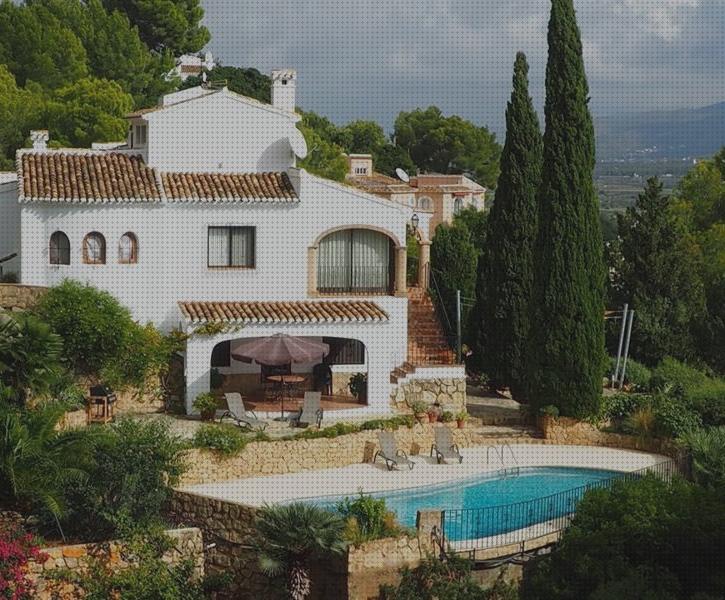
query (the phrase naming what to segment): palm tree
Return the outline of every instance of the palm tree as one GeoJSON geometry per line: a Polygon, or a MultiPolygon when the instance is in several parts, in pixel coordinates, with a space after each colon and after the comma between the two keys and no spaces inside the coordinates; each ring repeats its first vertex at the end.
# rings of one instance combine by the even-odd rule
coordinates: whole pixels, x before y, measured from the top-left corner
{"type": "Polygon", "coordinates": [[[23,407],[28,396],[41,396],[50,392],[61,371],[60,358],[62,346],[62,340],[48,325],[33,315],[25,313],[10,316],[0,315],[0,399],[5,399],[23,407]]]}
{"type": "Polygon", "coordinates": [[[693,430],[682,435],[681,440],[690,452],[692,459],[693,478],[704,487],[716,488],[725,486],[725,426],[714,428],[693,430]]]}
{"type": "Polygon", "coordinates": [[[59,518],[66,512],[64,491],[68,486],[85,479],[92,460],[93,434],[80,430],[59,431],[57,426],[67,407],[60,403],[45,403],[33,408],[21,409],[0,402],[0,505],[18,509],[22,512],[37,511],[52,518],[60,529],[59,518]]]}
{"type": "Polygon", "coordinates": [[[311,559],[318,558],[327,554],[342,554],[347,545],[343,538],[345,523],[340,516],[315,506],[302,503],[295,503],[287,505],[266,506],[259,511],[255,525],[256,531],[255,547],[257,551],[261,569],[266,575],[273,577],[284,574],[286,579],[286,589],[290,600],[304,600],[309,595],[311,587],[309,568],[311,559]]]}

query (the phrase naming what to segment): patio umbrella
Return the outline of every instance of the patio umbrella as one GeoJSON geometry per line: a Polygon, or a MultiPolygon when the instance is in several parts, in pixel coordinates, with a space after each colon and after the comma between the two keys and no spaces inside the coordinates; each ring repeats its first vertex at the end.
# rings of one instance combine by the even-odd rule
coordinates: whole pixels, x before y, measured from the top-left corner
{"type": "Polygon", "coordinates": [[[231,354],[233,358],[246,362],[253,360],[259,364],[274,366],[284,365],[292,363],[309,363],[318,362],[329,353],[329,345],[323,343],[295,337],[284,334],[276,334],[269,337],[248,339],[239,341],[231,354]]]}
{"type": "MultiPolygon", "coordinates": [[[[230,354],[234,359],[246,362],[254,361],[260,364],[271,366],[277,366],[295,363],[307,363],[320,362],[329,352],[329,345],[302,338],[298,338],[284,334],[276,334],[270,337],[241,340],[230,354]]],[[[279,419],[284,420],[284,392],[280,398],[282,415],[279,419]]],[[[288,385],[283,382],[283,386],[288,385]]]]}

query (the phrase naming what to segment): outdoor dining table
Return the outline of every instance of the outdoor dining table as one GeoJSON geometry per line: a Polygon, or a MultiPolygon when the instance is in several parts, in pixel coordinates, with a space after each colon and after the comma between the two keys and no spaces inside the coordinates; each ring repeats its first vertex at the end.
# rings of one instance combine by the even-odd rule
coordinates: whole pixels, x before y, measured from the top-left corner
{"type": "Polygon", "coordinates": [[[281,401],[281,416],[278,420],[285,420],[289,417],[285,417],[284,412],[285,412],[284,405],[285,391],[288,399],[291,399],[291,390],[306,380],[306,377],[300,375],[288,374],[282,375],[271,375],[266,378],[269,381],[278,383],[283,387],[283,392],[280,397],[281,401]]]}

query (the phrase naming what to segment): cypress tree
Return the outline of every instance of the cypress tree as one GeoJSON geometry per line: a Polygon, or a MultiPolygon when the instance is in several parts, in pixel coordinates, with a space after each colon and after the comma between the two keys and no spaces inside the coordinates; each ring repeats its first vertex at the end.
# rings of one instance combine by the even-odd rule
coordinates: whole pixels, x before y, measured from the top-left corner
{"type": "Polygon", "coordinates": [[[526,346],[529,329],[529,312],[534,270],[533,263],[538,221],[537,194],[541,174],[542,140],[538,119],[528,88],[528,66],[525,54],[519,52],[516,57],[513,78],[513,90],[506,112],[506,138],[501,158],[501,168],[493,206],[489,219],[489,241],[479,262],[477,286],[478,318],[476,336],[476,347],[479,367],[491,378],[491,384],[497,388],[508,386],[516,398],[521,395],[526,355],[526,346]]]}
{"type": "Polygon", "coordinates": [[[596,413],[600,403],[604,365],[604,326],[603,321],[605,272],[603,262],[603,244],[593,177],[595,158],[594,129],[588,106],[588,90],[582,54],[582,46],[572,0],[553,0],[548,34],[549,52],[546,74],[545,128],[542,179],[539,194],[539,227],[535,253],[535,266],[527,381],[527,392],[533,407],[556,405],[564,416],[583,417],[596,413]]]}

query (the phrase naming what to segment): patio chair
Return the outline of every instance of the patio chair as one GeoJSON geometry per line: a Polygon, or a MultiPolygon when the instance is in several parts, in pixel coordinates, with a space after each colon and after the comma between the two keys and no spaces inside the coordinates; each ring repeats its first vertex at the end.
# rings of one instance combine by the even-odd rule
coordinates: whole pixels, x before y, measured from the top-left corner
{"type": "Polygon", "coordinates": [[[297,427],[305,425],[316,424],[319,429],[323,418],[323,411],[321,407],[321,393],[308,391],[304,393],[303,406],[296,415],[290,415],[290,426],[297,427]]]}
{"type": "Polygon", "coordinates": [[[392,432],[382,431],[378,433],[378,437],[380,448],[375,454],[372,460],[374,464],[379,456],[384,459],[388,470],[391,471],[401,465],[407,465],[411,471],[415,463],[409,459],[407,454],[402,450],[398,449],[395,438],[392,432]]]}
{"type": "Polygon", "coordinates": [[[259,431],[263,431],[267,426],[266,422],[258,418],[254,411],[247,409],[244,403],[244,399],[240,393],[224,393],[228,408],[219,419],[220,424],[225,418],[229,418],[233,420],[237,426],[246,429],[259,431]]]}
{"type": "Polygon", "coordinates": [[[462,463],[463,459],[458,447],[453,440],[450,428],[444,425],[440,426],[434,428],[435,436],[435,441],[432,446],[430,455],[433,456],[435,451],[438,464],[441,464],[444,460],[457,459],[459,463],[462,463]]]}

